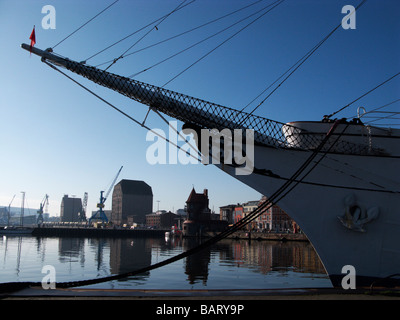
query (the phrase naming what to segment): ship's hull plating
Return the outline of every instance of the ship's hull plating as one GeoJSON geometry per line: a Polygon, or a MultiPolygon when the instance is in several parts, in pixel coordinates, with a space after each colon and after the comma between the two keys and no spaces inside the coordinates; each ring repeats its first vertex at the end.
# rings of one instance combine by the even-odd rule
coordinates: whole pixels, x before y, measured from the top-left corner
{"type": "MultiPolygon", "coordinates": [[[[400,235],[400,217],[399,213],[400,195],[394,191],[398,190],[398,184],[394,176],[398,174],[399,159],[390,157],[364,156],[328,154],[322,160],[303,181],[278,203],[300,226],[315,248],[334,286],[340,286],[343,278],[347,273],[342,273],[342,268],[347,265],[354,266],[357,285],[369,285],[378,278],[384,278],[400,272],[400,251],[399,247],[400,235]],[[352,214],[353,220],[346,222],[346,212],[352,214]]],[[[255,146],[255,168],[269,170],[268,174],[253,173],[249,175],[236,175],[232,167],[217,165],[223,170],[264,195],[271,196],[304,162],[311,154],[311,152],[255,146]]],[[[322,155],[318,155],[313,163],[304,172],[305,174],[322,155]]]]}

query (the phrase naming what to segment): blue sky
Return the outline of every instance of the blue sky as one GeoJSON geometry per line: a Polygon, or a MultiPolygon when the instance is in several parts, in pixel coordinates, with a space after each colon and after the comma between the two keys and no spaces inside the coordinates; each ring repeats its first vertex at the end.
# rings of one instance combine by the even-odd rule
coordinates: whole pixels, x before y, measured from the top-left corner
{"type": "MultiPolygon", "coordinates": [[[[82,197],[85,191],[89,193],[88,211],[94,210],[101,190],[106,190],[120,167],[125,166],[119,178],[143,180],[153,188],[154,208],[170,210],[182,209],[193,185],[198,192],[209,188],[210,207],[218,211],[219,206],[259,199],[258,193],[212,166],[171,164],[151,166],[146,160],[146,150],[152,144],[146,140],[146,130],[120,115],[64,77],[40,62],[39,58],[21,49],[20,43],[28,43],[32,27],[36,26],[36,47],[43,49],[53,46],[114,1],[0,0],[0,38],[2,42],[0,53],[0,118],[1,122],[0,149],[0,206],[7,206],[15,193],[14,207],[20,203],[21,191],[25,191],[29,207],[38,207],[45,194],[50,194],[50,215],[58,215],[62,196],[66,194],[82,197]],[[56,29],[42,29],[42,7],[51,4],[56,10],[56,29]]],[[[346,0],[287,0],[166,86],[170,89],[234,108],[241,109],[339,24],[344,15],[341,11],[344,5],[357,6],[360,1],[346,0]]],[[[280,89],[257,110],[256,114],[278,121],[317,120],[345,105],[400,70],[400,22],[398,18],[400,2],[396,0],[369,0],[356,12],[356,30],[339,29],[280,89]]],[[[170,12],[183,1],[177,0],[121,0],[103,14],[55,48],[55,52],[78,61],[86,59],[107,46],[170,12]]],[[[129,52],[134,51],[217,18],[252,3],[245,0],[197,0],[164,21],[129,52]]],[[[261,1],[248,9],[192,33],[122,59],[109,69],[126,77],[140,71],[247,16],[273,1],[261,1]]],[[[156,85],[162,85],[246,24],[247,21],[148,71],[135,78],[156,85]]],[[[353,116],[359,106],[372,109],[399,98],[400,80],[396,79],[337,116],[353,116]]],[[[79,79],[90,88],[140,121],[144,119],[147,108],[115,93],[79,79]]],[[[145,33],[148,29],[89,60],[87,64],[96,65],[119,56],[145,33]]],[[[169,129],[153,113],[147,123],[152,128],[169,129]]],[[[111,207],[111,197],[106,203],[106,208],[111,207]]],[[[390,110],[400,109],[395,103],[390,110]]]]}

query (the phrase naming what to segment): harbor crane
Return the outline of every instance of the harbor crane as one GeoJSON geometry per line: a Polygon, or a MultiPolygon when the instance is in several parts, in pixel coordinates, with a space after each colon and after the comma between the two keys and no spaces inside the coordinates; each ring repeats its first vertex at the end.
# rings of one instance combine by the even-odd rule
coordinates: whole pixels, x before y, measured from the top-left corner
{"type": "Polygon", "coordinates": [[[82,222],[86,222],[87,218],[86,217],[86,213],[88,198],[88,194],[86,191],[84,194],[82,206],[81,212],[79,214],[79,221],[82,222]]]}
{"type": "Polygon", "coordinates": [[[100,191],[100,200],[98,204],[97,205],[98,211],[96,211],[89,220],[89,225],[93,219],[100,219],[103,223],[108,223],[108,219],[103,209],[105,206],[104,204],[108,197],[120,173],[123,167],[122,165],[106,193],[103,197],[104,191],[100,191]]]}
{"type": "MultiPolygon", "coordinates": [[[[46,194],[43,199],[41,203],[40,204],[40,209],[37,211],[38,215],[37,220],[37,224],[42,224],[44,220],[43,217],[43,208],[49,203],[48,201],[48,197],[50,197],[46,194]]],[[[44,210],[47,211],[47,210],[48,209],[44,210]]]]}

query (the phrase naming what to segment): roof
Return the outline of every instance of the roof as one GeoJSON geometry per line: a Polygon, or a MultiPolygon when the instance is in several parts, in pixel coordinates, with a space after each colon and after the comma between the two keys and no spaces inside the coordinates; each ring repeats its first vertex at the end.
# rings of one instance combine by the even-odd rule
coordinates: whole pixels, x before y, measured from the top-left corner
{"type": "Polygon", "coordinates": [[[121,190],[123,194],[148,195],[153,195],[152,190],[152,189],[148,184],[143,181],[133,180],[122,179],[121,181],[116,184],[121,186],[121,190]]]}
{"type": "MultiPolygon", "coordinates": [[[[194,186],[190,194],[188,199],[187,199],[186,203],[193,202],[202,202],[208,199],[207,195],[204,193],[196,193],[195,188],[194,190],[194,186]]],[[[206,192],[206,191],[207,190],[203,191],[206,192]]]]}
{"type": "Polygon", "coordinates": [[[260,201],[258,200],[254,200],[256,201],[248,201],[248,202],[243,204],[243,206],[258,206],[258,205],[260,201]]]}

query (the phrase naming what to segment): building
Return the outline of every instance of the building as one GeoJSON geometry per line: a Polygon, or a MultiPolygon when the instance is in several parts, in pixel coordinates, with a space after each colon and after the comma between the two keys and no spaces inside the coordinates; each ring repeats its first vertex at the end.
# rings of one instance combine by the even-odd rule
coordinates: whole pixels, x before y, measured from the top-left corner
{"type": "Polygon", "coordinates": [[[212,218],[210,216],[211,212],[209,208],[208,190],[204,189],[203,193],[196,193],[195,189],[193,188],[186,203],[187,207],[187,219],[195,221],[208,221],[212,218]]]}
{"type": "Polygon", "coordinates": [[[187,221],[187,215],[186,206],[184,209],[180,209],[176,210],[176,217],[177,215],[176,223],[177,223],[176,225],[179,231],[183,229],[183,224],[186,219],[187,221]]]}
{"type": "Polygon", "coordinates": [[[234,224],[234,213],[235,205],[225,205],[227,206],[220,207],[220,220],[229,222],[227,223],[229,224],[234,224]]]}
{"type": "MultiPolygon", "coordinates": [[[[256,209],[258,208],[259,201],[258,200],[256,201],[248,201],[248,202],[243,204],[243,218],[246,218],[247,216],[248,215],[256,209]]],[[[252,221],[245,227],[249,230],[252,230],[257,229],[257,222],[253,221],[252,221]]]]}
{"type": "Polygon", "coordinates": [[[78,222],[79,220],[79,213],[81,212],[82,208],[82,202],[81,198],[68,197],[68,195],[64,195],[63,199],[62,197],[60,216],[61,222],[78,222]]]}
{"type": "Polygon", "coordinates": [[[234,209],[233,214],[233,222],[236,223],[243,219],[243,206],[241,204],[237,204],[234,209]]]}
{"type": "Polygon", "coordinates": [[[193,188],[186,203],[187,211],[187,219],[183,225],[183,236],[200,236],[207,232],[219,232],[223,230],[227,227],[228,223],[227,221],[215,220],[211,220],[211,211],[209,208],[208,190],[204,189],[203,193],[196,193],[195,189],[193,188]]]}
{"type": "MultiPolygon", "coordinates": [[[[260,216],[256,220],[257,225],[258,229],[275,232],[290,232],[297,233],[300,229],[296,222],[289,217],[278,205],[274,205],[268,209],[264,209],[260,216]]],[[[267,201],[267,197],[263,196],[260,201],[259,205],[267,201]]]]}
{"type": "Polygon", "coordinates": [[[122,225],[145,224],[146,220],[146,215],[153,212],[153,196],[152,189],[145,181],[129,180],[124,179],[114,186],[112,198],[112,208],[111,221],[116,225],[122,225]]]}
{"type": "Polygon", "coordinates": [[[178,215],[175,214],[169,211],[170,212],[159,212],[146,215],[146,226],[148,226],[159,229],[166,229],[170,230],[173,225],[177,224],[178,215]]]}
{"type": "MultiPolygon", "coordinates": [[[[265,208],[259,213],[257,218],[245,225],[243,229],[258,231],[279,232],[291,232],[296,233],[300,232],[300,229],[296,222],[289,217],[278,205],[275,205],[270,208],[265,208]]],[[[228,224],[234,224],[245,218],[260,206],[268,200],[264,195],[259,201],[248,201],[247,203],[234,205],[227,205],[220,208],[220,220],[228,221],[228,224]]]]}
{"type": "Polygon", "coordinates": [[[187,215],[186,207],[183,209],[178,209],[176,210],[176,214],[182,217],[185,217],[186,219],[187,215]]]}

